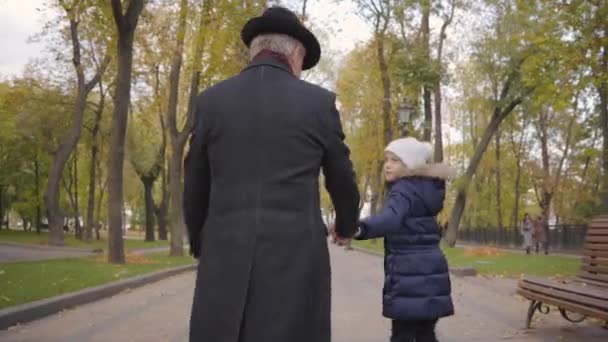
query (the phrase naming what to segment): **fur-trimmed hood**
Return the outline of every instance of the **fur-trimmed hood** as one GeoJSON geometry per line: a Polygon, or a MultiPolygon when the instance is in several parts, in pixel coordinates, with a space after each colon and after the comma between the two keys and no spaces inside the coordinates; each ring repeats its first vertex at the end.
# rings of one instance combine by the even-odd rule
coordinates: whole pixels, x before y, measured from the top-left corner
{"type": "Polygon", "coordinates": [[[444,180],[449,180],[455,178],[457,173],[455,169],[447,164],[443,163],[435,163],[431,164],[427,164],[417,168],[413,169],[407,169],[406,173],[404,177],[419,177],[432,178],[444,180]]]}

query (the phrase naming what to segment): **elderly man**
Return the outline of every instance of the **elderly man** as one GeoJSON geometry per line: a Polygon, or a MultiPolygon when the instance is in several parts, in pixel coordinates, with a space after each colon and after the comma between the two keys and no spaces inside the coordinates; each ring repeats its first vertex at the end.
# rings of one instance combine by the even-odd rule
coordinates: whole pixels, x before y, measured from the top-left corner
{"type": "Polygon", "coordinates": [[[330,266],[325,227],[320,213],[319,176],[321,167],[336,211],[335,233],[340,239],[352,237],[357,227],[359,194],[335,103],[335,94],[300,80],[301,71],[315,67],[320,57],[320,46],[314,35],[304,27],[293,12],[274,6],[247,23],[241,33],[242,40],[249,48],[252,61],[241,73],[204,91],[196,100],[197,121],[185,165],[184,206],[192,253],[199,261],[190,325],[190,341],[221,342],[330,342],[330,266]]]}

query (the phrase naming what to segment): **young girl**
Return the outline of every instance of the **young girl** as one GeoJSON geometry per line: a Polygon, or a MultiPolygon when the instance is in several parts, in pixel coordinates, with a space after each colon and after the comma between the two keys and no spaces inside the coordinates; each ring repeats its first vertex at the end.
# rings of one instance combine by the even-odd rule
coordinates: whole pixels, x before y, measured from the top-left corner
{"type": "Polygon", "coordinates": [[[431,145],[412,138],[394,140],[385,149],[384,175],[389,187],[383,210],[380,214],[362,220],[355,238],[360,240],[383,237],[385,252],[385,281],[383,291],[383,316],[392,319],[392,331],[391,342],[427,342],[437,341],[434,330],[439,318],[452,315],[454,311],[451,295],[451,286],[447,262],[439,246],[441,230],[436,218],[437,214],[442,210],[445,194],[445,180],[453,175],[452,168],[443,164],[428,164],[432,151],[431,145]]]}

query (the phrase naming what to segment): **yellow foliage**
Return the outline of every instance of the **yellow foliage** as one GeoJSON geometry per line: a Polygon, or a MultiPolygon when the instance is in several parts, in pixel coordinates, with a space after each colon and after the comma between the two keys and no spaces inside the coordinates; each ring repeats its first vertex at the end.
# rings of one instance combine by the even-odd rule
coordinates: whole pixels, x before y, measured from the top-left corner
{"type": "MultiPolygon", "coordinates": [[[[159,261],[147,259],[144,254],[138,253],[127,253],[129,252],[125,253],[125,262],[128,264],[136,264],[140,265],[147,264],[159,264],[160,262],[159,261]]],[[[94,259],[98,262],[102,262],[103,263],[107,262],[107,254],[105,253],[101,253],[94,259]]]]}
{"type": "Polygon", "coordinates": [[[499,256],[504,255],[504,252],[494,247],[484,246],[482,247],[466,247],[464,253],[465,255],[470,256],[499,256]]]}

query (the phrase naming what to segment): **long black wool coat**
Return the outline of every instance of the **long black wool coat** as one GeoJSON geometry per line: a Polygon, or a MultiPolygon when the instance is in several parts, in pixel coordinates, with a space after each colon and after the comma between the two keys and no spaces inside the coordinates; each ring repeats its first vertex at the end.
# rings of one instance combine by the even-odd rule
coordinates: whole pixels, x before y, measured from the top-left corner
{"type": "Polygon", "coordinates": [[[190,324],[190,342],[330,342],[330,266],[325,227],[320,211],[319,176],[321,168],[336,211],[336,230],[340,236],[353,236],[357,225],[359,196],[348,148],[343,142],[344,137],[333,93],[295,78],[286,66],[271,58],[255,61],[238,75],[216,85],[200,94],[196,101],[196,125],[185,164],[184,210],[193,254],[200,258],[190,324]]]}

